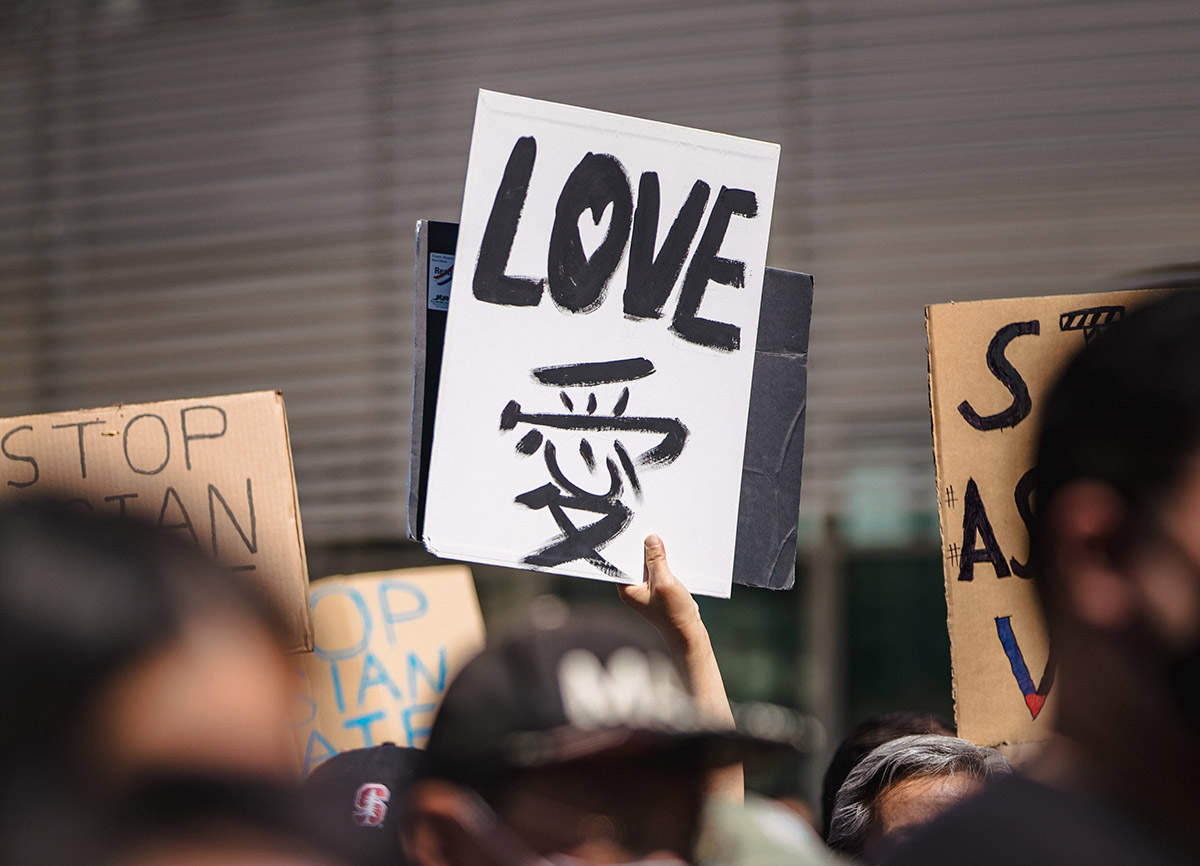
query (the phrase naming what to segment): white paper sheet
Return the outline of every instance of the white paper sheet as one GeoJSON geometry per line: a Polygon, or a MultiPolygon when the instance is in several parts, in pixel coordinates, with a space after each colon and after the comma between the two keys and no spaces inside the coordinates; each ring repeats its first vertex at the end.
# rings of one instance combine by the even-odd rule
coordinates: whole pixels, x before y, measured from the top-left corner
{"type": "Polygon", "coordinates": [[[663,536],[672,570],[696,593],[727,597],[730,590],[745,434],[758,317],[779,152],[777,145],[481,90],[473,134],[451,293],[430,470],[424,542],[441,556],[624,582],[641,581],[642,539],[651,532],[663,536]],[[636,303],[626,293],[633,241],[659,258],[678,217],[682,266],[672,282],[669,267],[655,284],[667,294],[656,317],[644,255],[632,254],[636,303]],[[681,210],[690,197],[698,225],[689,236],[681,210]],[[656,174],[660,202],[654,217],[646,172],[656,174]],[[686,297],[699,298],[698,308],[688,315],[686,297]],[[480,255],[486,233],[491,254],[480,255]],[[654,226],[653,244],[642,230],[654,226]]]}

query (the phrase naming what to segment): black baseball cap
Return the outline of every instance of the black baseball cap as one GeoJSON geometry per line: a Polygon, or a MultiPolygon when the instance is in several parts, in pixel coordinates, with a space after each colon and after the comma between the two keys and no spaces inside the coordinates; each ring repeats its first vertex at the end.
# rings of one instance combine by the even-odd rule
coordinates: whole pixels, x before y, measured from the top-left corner
{"type": "Polygon", "coordinates": [[[318,765],[304,781],[304,787],[320,806],[342,845],[354,853],[353,862],[367,866],[401,866],[404,861],[398,834],[399,814],[408,788],[418,775],[423,755],[419,750],[389,743],[341,752],[318,765]]]}
{"type": "Polygon", "coordinates": [[[607,614],[572,614],[551,625],[529,622],[489,645],[462,669],[446,690],[427,744],[424,776],[444,779],[485,791],[511,771],[559,764],[632,760],[704,768],[717,767],[764,755],[795,751],[790,742],[752,732],[740,733],[710,720],[688,692],[657,634],[646,625],[607,614]]]}

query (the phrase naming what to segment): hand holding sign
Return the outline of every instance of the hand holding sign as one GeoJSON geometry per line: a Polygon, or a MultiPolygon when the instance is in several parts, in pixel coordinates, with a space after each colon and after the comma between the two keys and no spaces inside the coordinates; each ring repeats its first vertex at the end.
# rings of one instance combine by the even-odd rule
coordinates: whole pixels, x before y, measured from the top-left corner
{"type": "MultiPolygon", "coordinates": [[[[664,544],[657,535],[645,538],[643,584],[617,587],[622,601],[653,626],[668,645],[673,661],[699,706],[715,725],[734,728],[735,722],[709,636],[695,600],[668,566],[664,544]]],[[[708,784],[709,793],[722,799],[740,802],[744,796],[744,775],[740,763],[712,771],[708,784]]]]}
{"type": "Polygon", "coordinates": [[[669,568],[663,543],[657,535],[650,535],[644,541],[645,558],[642,584],[618,586],[618,593],[623,602],[646,620],[662,635],[672,652],[686,650],[687,646],[707,636],[696,601],[669,568]]]}

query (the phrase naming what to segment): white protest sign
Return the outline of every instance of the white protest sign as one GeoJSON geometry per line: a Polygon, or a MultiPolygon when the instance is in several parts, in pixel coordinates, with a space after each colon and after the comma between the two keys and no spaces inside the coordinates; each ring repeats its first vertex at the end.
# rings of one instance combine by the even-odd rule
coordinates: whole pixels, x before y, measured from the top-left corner
{"type": "Polygon", "coordinates": [[[306,689],[300,697],[302,712],[295,725],[304,774],[323,761],[343,751],[391,742],[408,747],[423,747],[443,691],[459,669],[483,646],[484,627],[470,571],[462,565],[323,578],[312,583],[311,600],[315,639],[315,651],[300,660],[306,689]]]}
{"type": "Polygon", "coordinates": [[[424,542],[437,555],[626,582],[641,580],[642,539],[652,531],[666,539],[673,568],[693,592],[728,597],[732,573],[746,424],[760,302],[779,150],[772,144],[483,91],[479,95],[456,255],[430,468],[424,542]]]}

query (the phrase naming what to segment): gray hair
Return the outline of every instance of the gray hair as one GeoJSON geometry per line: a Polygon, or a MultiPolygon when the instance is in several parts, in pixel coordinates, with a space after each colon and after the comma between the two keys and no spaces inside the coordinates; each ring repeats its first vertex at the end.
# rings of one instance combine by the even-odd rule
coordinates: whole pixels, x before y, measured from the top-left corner
{"type": "Polygon", "coordinates": [[[980,780],[1011,773],[1012,769],[1008,761],[993,749],[980,747],[960,738],[936,735],[912,735],[898,738],[878,746],[854,767],[837,793],[827,842],[830,848],[856,858],[862,854],[875,813],[878,798],[888,788],[907,779],[946,776],[961,774],[980,780]]]}

